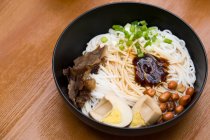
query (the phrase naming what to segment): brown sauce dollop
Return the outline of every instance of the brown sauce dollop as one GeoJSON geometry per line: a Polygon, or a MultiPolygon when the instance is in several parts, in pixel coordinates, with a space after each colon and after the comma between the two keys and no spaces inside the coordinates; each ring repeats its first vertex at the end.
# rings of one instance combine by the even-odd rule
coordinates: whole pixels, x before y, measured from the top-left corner
{"type": "Polygon", "coordinates": [[[145,54],[144,57],[139,58],[139,57],[134,58],[133,63],[135,66],[135,78],[136,82],[140,83],[143,86],[148,86],[157,85],[158,83],[166,81],[166,77],[168,73],[167,72],[168,61],[162,58],[158,58],[150,54],[145,54]]]}

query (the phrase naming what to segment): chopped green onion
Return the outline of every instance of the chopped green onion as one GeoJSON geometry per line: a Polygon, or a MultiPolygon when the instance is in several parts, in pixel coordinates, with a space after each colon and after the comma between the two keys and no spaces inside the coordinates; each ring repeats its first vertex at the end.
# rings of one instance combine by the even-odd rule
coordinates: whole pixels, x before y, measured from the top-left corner
{"type": "Polygon", "coordinates": [[[117,31],[122,31],[123,33],[124,28],[120,25],[113,25],[112,28],[117,31]]]}
{"type": "Polygon", "coordinates": [[[122,45],[120,45],[119,48],[122,52],[124,50],[124,46],[122,45]]]}
{"type": "Polygon", "coordinates": [[[120,41],[119,39],[119,44],[123,44],[124,42],[125,41],[121,39],[120,41]]]}
{"type": "Polygon", "coordinates": [[[143,57],[144,55],[144,54],[141,50],[137,50],[137,53],[138,57],[143,57]]]}
{"type": "Polygon", "coordinates": [[[132,34],[129,39],[130,40],[134,40],[134,34],[132,34]]]}
{"type": "Polygon", "coordinates": [[[112,28],[117,31],[120,31],[124,33],[126,38],[129,38],[130,36],[130,35],[122,26],[118,25],[113,25],[112,28]]]}
{"type": "Polygon", "coordinates": [[[137,49],[140,49],[141,46],[138,41],[137,43],[136,41],[135,46],[137,49]]]}
{"type": "Polygon", "coordinates": [[[157,39],[157,37],[155,36],[152,37],[152,42],[155,42],[157,39]]]}
{"type": "Polygon", "coordinates": [[[144,25],[140,27],[142,31],[146,31],[147,29],[147,27],[148,26],[144,25]]]}
{"type": "Polygon", "coordinates": [[[108,41],[107,37],[102,37],[101,40],[102,43],[106,43],[108,41]]]}
{"type": "Polygon", "coordinates": [[[151,45],[151,41],[147,41],[144,46],[145,47],[150,46],[151,45]]]}
{"type": "Polygon", "coordinates": [[[148,34],[148,32],[145,32],[144,36],[145,40],[149,40],[150,38],[148,34]]]}
{"type": "Polygon", "coordinates": [[[135,21],[130,24],[132,25],[139,25],[139,22],[137,21],[135,21]]]}
{"type": "Polygon", "coordinates": [[[132,46],[130,45],[134,42],[132,40],[128,40],[126,43],[127,46],[132,46]]]}
{"type": "Polygon", "coordinates": [[[141,23],[139,24],[143,25],[147,25],[147,22],[144,20],[143,20],[139,22],[141,23]]]}
{"type": "Polygon", "coordinates": [[[140,31],[136,31],[138,32],[135,32],[133,39],[134,40],[140,38],[142,36],[142,32],[140,31]]]}
{"type": "Polygon", "coordinates": [[[158,39],[157,38],[158,33],[156,34],[152,37],[152,42],[154,42],[158,39]]]}
{"type": "Polygon", "coordinates": [[[129,38],[130,36],[130,35],[125,29],[124,34],[125,34],[125,38],[129,38]]]}
{"type": "Polygon", "coordinates": [[[131,25],[130,30],[133,34],[135,31],[135,25],[131,25]]]}
{"type": "Polygon", "coordinates": [[[143,57],[144,55],[145,54],[141,51],[140,47],[141,45],[137,42],[136,41],[135,46],[137,50],[137,56],[139,57],[143,57]]]}
{"type": "Polygon", "coordinates": [[[141,26],[136,25],[136,31],[141,31],[141,26]]]}
{"type": "MultiPolygon", "coordinates": [[[[143,47],[151,46],[153,42],[156,42],[157,40],[158,33],[154,32],[156,31],[153,32],[153,30],[157,30],[158,28],[154,26],[152,27],[147,27],[147,22],[144,20],[140,21],[136,21],[132,22],[130,28],[128,32],[125,28],[126,27],[124,27],[120,25],[113,25],[112,27],[115,31],[119,31],[123,33],[124,33],[126,39],[124,41],[123,39],[119,40],[119,44],[118,42],[119,48],[120,50],[124,50],[126,46],[130,46],[134,44],[133,43],[137,41],[137,39],[138,39],[143,36],[146,41],[147,42],[143,45],[145,46],[141,46],[138,42],[136,43],[135,44],[138,56],[141,57],[144,55],[144,54],[141,49],[143,47]]],[[[164,41],[165,42],[170,44],[172,41],[172,40],[165,38],[164,41]]]]}
{"type": "Polygon", "coordinates": [[[158,27],[149,27],[148,29],[149,31],[154,30],[158,29],[156,28],[158,27]]]}
{"type": "Polygon", "coordinates": [[[165,37],[164,42],[170,44],[172,43],[172,40],[167,38],[166,39],[165,37]]]}

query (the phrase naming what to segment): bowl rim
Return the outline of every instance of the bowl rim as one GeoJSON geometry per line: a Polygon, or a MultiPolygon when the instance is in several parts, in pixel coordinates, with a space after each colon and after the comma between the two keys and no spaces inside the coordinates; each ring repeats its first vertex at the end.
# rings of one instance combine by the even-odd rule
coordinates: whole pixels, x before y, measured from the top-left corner
{"type": "MultiPolygon", "coordinates": [[[[158,6],[142,2],[110,2],[112,3],[108,3],[97,6],[90,9],[84,12],[72,20],[64,29],[60,35],[56,43],[53,51],[52,60],[52,67],[53,77],[57,88],[60,94],[70,106],[82,116],[86,118],[95,123],[108,127],[116,129],[127,130],[127,131],[132,130],[142,130],[154,128],[159,127],[161,127],[170,123],[175,120],[178,120],[185,115],[186,115],[187,112],[189,112],[199,99],[203,91],[207,81],[208,73],[208,61],[206,51],[204,46],[201,40],[198,35],[189,24],[175,14],[168,10],[158,6]],[[198,40],[202,49],[205,59],[205,63],[204,61],[206,68],[205,77],[201,89],[200,87],[200,92],[198,92],[199,96],[198,95],[192,103],[182,112],[172,119],[168,121],[158,124],[151,125],[144,127],[135,128],[123,127],[122,128],[120,127],[110,126],[110,125],[99,122],[90,117],[87,116],[80,111],[82,110],[80,110],[74,106],[64,94],[61,89],[58,83],[57,79],[55,75],[55,71],[54,62],[56,50],[58,47],[62,37],[71,26],[76,23],[79,19],[88,14],[101,8],[110,6],[115,5],[120,5],[123,4],[131,4],[148,6],[160,10],[169,14],[181,21],[185,26],[189,28],[198,40]]],[[[91,125],[89,124],[85,122],[86,124],[91,125]]],[[[78,118],[81,120],[80,118],[76,116],[78,118]]]]}

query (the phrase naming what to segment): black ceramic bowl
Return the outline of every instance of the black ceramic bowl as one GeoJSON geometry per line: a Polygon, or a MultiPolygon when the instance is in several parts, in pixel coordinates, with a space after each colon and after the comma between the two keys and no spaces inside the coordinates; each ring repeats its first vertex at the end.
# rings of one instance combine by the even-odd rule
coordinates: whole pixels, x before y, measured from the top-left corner
{"type": "Polygon", "coordinates": [[[53,57],[53,63],[52,61],[54,78],[57,87],[60,93],[64,99],[67,103],[72,113],[74,114],[81,120],[92,127],[104,132],[112,134],[121,135],[128,135],[132,136],[137,135],[143,135],[153,133],[168,128],[173,125],[177,123],[195,104],[198,100],[202,92],[206,82],[207,74],[207,60],[205,51],[203,46],[201,42],[198,37],[192,29],[178,17],[167,11],[157,7],[150,5],[139,3],[114,3],[98,7],[85,13],[76,19],[70,24],[67,27],[61,35],[55,47],[53,57]],[[135,20],[146,20],[150,26],[158,26],[161,30],[166,29],[171,30],[173,34],[174,34],[185,41],[187,48],[194,63],[196,71],[196,75],[195,90],[196,91],[195,95],[185,110],[179,115],[173,119],[164,123],[156,125],[152,125],[147,127],[131,129],[129,128],[118,128],[99,123],[90,118],[87,117],[81,113],[81,111],[76,108],[69,99],[67,93],[67,85],[68,83],[66,77],[63,76],[62,71],[63,69],[73,65],[73,61],[76,57],[80,56],[83,50],[85,50],[88,41],[95,36],[100,34],[107,33],[109,28],[116,24],[124,25],[135,20]]]}

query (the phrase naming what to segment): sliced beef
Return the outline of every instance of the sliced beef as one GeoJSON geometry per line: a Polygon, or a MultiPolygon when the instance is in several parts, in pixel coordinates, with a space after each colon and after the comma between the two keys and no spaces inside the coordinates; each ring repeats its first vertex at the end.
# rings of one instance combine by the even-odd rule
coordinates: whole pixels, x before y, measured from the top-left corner
{"type": "Polygon", "coordinates": [[[94,65],[91,71],[91,73],[97,74],[99,67],[99,65],[95,64],[97,65],[94,65]]]}
{"type": "Polygon", "coordinates": [[[63,69],[63,75],[67,77],[68,81],[70,81],[70,68],[65,68],[67,69],[63,69]]]}
{"type": "Polygon", "coordinates": [[[79,71],[84,71],[85,67],[87,70],[89,67],[92,68],[94,67],[94,65],[100,64],[100,63],[102,59],[105,55],[105,52],[107,51],[105,51],[107,47],[103,47],[103,48],[98,47],[97,49],[91,52],[86,53],[86,54],[75,59],[74,62],[75,65],[74,65],[73,69],[79,71]]]}
{"type": "Polygon", "coordinates": [[[68,86],[69,93],[70,93],[72,94],[69,94],[69,98],[75,103],[75,100],[77,93],[75,89],[75,81],[74,80],[70,80],[68,86]]]}
{"type": "Polygon", "coordinates": [[[91,91],[91,90],[95,89],[96,85],[96,81],[93,79],[87,79],[85,80],[84,81],[84,86],[85,86],[87,90],[91,91]]]}
{"type": "Polygon", "coordinates": [[[76,98],[76,105],[78,108],[82,108],[84,106],[85,102],[89,100],[90,98],[90,91],[85,90],[81,90],[76,98]]]}
{"type": "Polygon", "coordinates": [[[97,73],[100,63],[104,60],[105,54],[107,48],[106,46],[102,48],[99,47],[95,50],[91,52],[89,52],[84,55],[79,57],[74,60],[74,66],[63,70],[63,74],[67,77],[69,82],[68,87],[68,94],[70,99],[71,99],[75,106],[79,107],[77,108],[81,108],[84,106],[85,102],[89,100],[91,91],[96,87],[96,81],[89,76],[91,72],[92,73],[97,73]]]}

